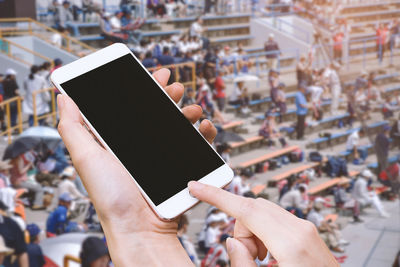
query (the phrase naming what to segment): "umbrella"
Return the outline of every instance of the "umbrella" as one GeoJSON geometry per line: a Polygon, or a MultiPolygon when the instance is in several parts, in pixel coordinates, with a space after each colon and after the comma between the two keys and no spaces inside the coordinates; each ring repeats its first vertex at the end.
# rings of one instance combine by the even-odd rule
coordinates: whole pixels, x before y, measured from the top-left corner
{"type": "MultiPolygon", "coordinates": [[[[102,237],[96,234],[78,233],[70,233],[66,234],[63,234],[56,237],[45,239],[39,243],[45,257],[50,260],[58,266],[63,266],[63,260],[66,254],[79,258],[79,252],[80,254],[82,244],[85,239],[90,236],[97,236],[102,237]]],[[[80,266],[79,264],[69,262],[71,267],[80,266]]]]}
{"type": "Polygon", "coordinates": [[[251,75],[241,75],[243,76],[239,76],[234,79],[235,84],[236,83],[241,82],[246,82],[255,81],[255,82],[259,81],[259,78],[257,76],[251,75]]]}
{"type": "Polygon", "coordinates": [[[225,143],[234,142],[241,142],[245,140],[240,136],[237,134],[232,132],[222,131],[223,132],[219,132],[216,137],[215,140],[216,143],[221,143],[221,144],[225,143]]]}
{"type": "Polygon", "coordinates": [[[42,152],[48,150],[54,150],[58,146],[61,141],[61,138],[56,129],[49,127],[39,126],[30,128],[23,132],[12,144],[7,147],[4,155],[3,160],[7,159],[11,159],[16,157],[32,149],[42,152]]]}

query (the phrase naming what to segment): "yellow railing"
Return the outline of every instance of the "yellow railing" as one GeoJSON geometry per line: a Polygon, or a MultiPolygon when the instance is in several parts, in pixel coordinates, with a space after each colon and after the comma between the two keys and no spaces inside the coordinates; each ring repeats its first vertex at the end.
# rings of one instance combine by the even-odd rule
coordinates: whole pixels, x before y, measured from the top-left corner
{"type": "Polygon", "coordinates": [[[36,57],[38,57],[45,61],[50,62],[52,68],[53,66],[53,60],[36,52],[26,48],[16,43],[6,39],[0,37],[0,42],[1,40],[2,45],[0,48],[0,52],[6,54],[11,58],[22,63],[30,66],[31,64],[32,63],[26,61],[23,59],[16,56],[13,52],[14,48],[16,48],[23,51],[28,53],[36,57]]]}
{"type": "Polygon", "coordinates": [[[194,62],[186,62],[188,63],[183,63],[168,65],[160,66],[149,68],[147,69],[151,72],[157,71],[158,70],[162,68],[167,68],[171,70],[171,72],[175,74],[175,81],[177,82],[181,82],[185,87],[187,86],[191,86],[193,90],[196,90],[196,66],[194,62]],[[185,67],[190,67],[191,69],[190,80],[188,81],[181,81],[181,79],[180,70],[185,67]]]}
{"type": "Polygon", "coordinates": [[[80,258],[74,257],[76,256],[69,255],[65,255],[64,258],[63,263],[63,267],[69,267],[69,262],[71,261],[76,263],[81,264],[81,262],[80,258]]]}
{"type": "Polygon", "coordinates": [[[10,144],[12,140],[11,138],[13,131],[17,130],[21,134],[23,129],[22,122],[22,113],[21,104],[22,98],[19,96],[18,96],[5,100],[0,103],[0,108],[4,110],[5,111],[7,127],[5,131],[0,131],[0,136],[4,136],[7,135],[8,137],[8,143],[10,144]],[[14,103],[17,105],[17,122],[15,126],[11,126],[11,109],[10,105],[14,103]]]}
{"type": "Polygon", "coordinates": [[[38,124],[39,120],[46,119],[51,116],[53,122],[53,126],[55,127],[57,123],[57,116],[56,103],[55,92],[55,88],[45,88],[47,89],[43,89],[36,91],[35,90],[32,94],[33,104],[33,110],[34,126],[38,126],[38,124]],[[36,99],[38,94],[43,94],[46,93],[50,93],[51,99],[51,110],[49,113],[43,114],[38,114],[37,111],[36,99]]]}
{"type": "Polygon", "coordinates": [[[96,49],[76,39],[65,34],[62,34],[56,30],[44,24],[30,18],[2,18],[0,21],[0,37],[8,36],[29,35],[36,36],[45,41],[51,44],[51,42],[49,39],[51,35],[48,34],[60,34],[64,40],[61,48],[65,50],[78,56],[83,56],[82,50],[86,49],[89,53],[96,51],[96,49]],[[27,27],[13,27],[1,27],[1,25],[6,23],[27,23],[27,27]],[[79,46],[80,48],[76,50],[71,45],[79,46]]]}

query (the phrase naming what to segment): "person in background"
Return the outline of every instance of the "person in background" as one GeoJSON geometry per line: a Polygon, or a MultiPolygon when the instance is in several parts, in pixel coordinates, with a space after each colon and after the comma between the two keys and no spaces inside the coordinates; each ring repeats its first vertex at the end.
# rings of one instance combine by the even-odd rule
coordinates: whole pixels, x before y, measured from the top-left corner
{"type": "Polygon", "coordinates": [[[156,67],[157,64],[156,63],[155,59],[154,59],[151,51],[147,51],[145,55],[145,57],[142,62],[143,66],[146,68],[151,68],[156,67]]]}
{"type": "Polygon", "coordinates": [[[56,29],[59,29],[60,26],[64,28],[67,28],[67,23],[73,21],[73,15],[70,8],[71,5],[69,1],[63,1],[62,5],[57,5],[56,10],[56,12],[54,16],[55,24],[56,29]]]}
{"type": "Polygon", "coordinates": [[[214,97],[218,107],[219,111],[223,112],[225,107],[226,99],[226,86],[224,81],[221,75],[221,71],[218,71],[217,77],[215,78],[214,87],[214,97]]]}
{"type": "Polygon", "coordinates": [[[110,262],[110,258],[109,254],[108,249],[104,241],[97,237],[91,236],[86,238],[82,244],[82,248],[80,253],[81,265],[83,267],[108,267],[110,262]]]}
{"type": "Polygon", "coordinates": [[[348,245],[349,242],[341,238],[341,232],[336,224],[329,220],[325,220],[324,216],[321,213],[321,211],[324,207],[324,200],[321,198],[317,198],[314,202],[313,207],[307,216],[307,220],[313,223],[317,228],[321,238],[324,240],[328,247],[330,247],[332,251],[342,253],[345,251],[339,245],[348,245]]]}
{"type": "Polygon", "coordinates": [[[399,109],[399,106],[395,105],[394,104],[392,101],[392,96],[388,95],[386,95],[385,100],[383,103],[382,110],[383,116],[385,120],[389,119],[389,118],[393,117],[395,111],[399,109]]]}
{"type": "Polygon", "coordinates": [[[340,96],[342,91],[340,79],[338,73],[338,72],[340,68],[340,64],[337,62],[332,62],[329,67],[325,70],[323,75],[327,85],[330,90],[332,96],[331,113],[331,114],[335,115],[337,114],[340,102],[340,96]]]}
{"type": "Polygon", "coordinates": [[[304,136],[305,122],[306,116],[308,112],[308,106],[307,101],[305,96],[306,92],[306,87],[304,84],[300,84],[300,86],[296,94],[295,101],[297,112],[296,110],[297,118],[297,124],[296,128],[297,132],[297,139],[299,140],[303,140],[304,136]]]}
{"type": "Polygon", "coordinates": [[[76,186],[75,181],[76,180],[78,176],[75,170],[72,166],[67,166],[64,170],[60,175],[62,180],[58,185],[57,191],[59,196],[63,195],[64,193],[68,193],[74,201],[75,200],[85,200],[86,198],[78,189],[76,186]]]}
{"type": "Polygon", "coordinates": [[[355,223],[359,223],[364,222],[359,218],[360,212],[360,204],[353,198],[348,195],[346,191],[350,184],[347,180],[343,180],[339,182],[337,187],[333,190],[336,207],[344,209],[351,210],[352,212],[353,218],[355,223]]]}
{"type": "MultiPolygon", "coordinates": [[[[1,106],[0,109],[0,129],[1,131],[5,131],[6,130],[5,117],[5,112],[3,108],[1,106]]],[[[4,99],[4,89],[3,85],[4,75],[0,73],[0,104],[4,99]]]]}
{"type": "Polygon", "coordinates": [[[280,132],[275,120],[275,109],[270,109],[265,115],[265,119],[259,131],[259,136],[263,136],[267,141],[269,146],[273,145],[274,141],[272,140],[277,139],[278,139],[282,146],[282,147],[286,147],[287,143],[285,139],[281,133],[280,132]]]}
{"type": "Polygon", "coordinates": [[[187,234],[189,224],[189,220],[185,214],[181,216],[180,217],[178,223],[178,230],[177,235],[180,242],[184,248],[192,262],[196,265],[194,266],[199,266],[200,262],[194,245],[189,238],[187,234]]]}
{"type": "Polygon", "coordinates": [[[3,267],[6,265],[3,265],[5,258],[6,257],[11,254],[13,253],[13,249],[10,248],[6,246],[4,240],[2,236],[0,236],[0,266],[3,267]]]}
{"type": "Polygon", "coordinates": [[[195,104],[196,104],[195,92],[191,87],[186,90],[186,93],[183,97],[181,105],[182,108],[188,106],[195,104]]]}
{"type": "Polygon", "coordinates": [[[286,112],[287,111],[286,98],[285,90],[286,86],[284,83],[279,83],[277,89],[275,101],[277,107],[279,111],[279,121],[280,123],[283,122],[283,116],[286,112]]]}
{"type": "Polygon", "coordinates": [[[343,32],[338,31],[334,34],[333,39],[333,46],[334,60],[342,64],[343,44],[344,35],[343,32]]]}
{"type": "Polygon", "coordinates": [[[11,160],[12,169],[10,170],[11,178],[10,178],[12,186],[15,188],[24,188],[34,193],[34,198],[33,205],[30,207],[34,210],[44,209],[43,204],[43,200],[44,192],[42,187],[35,181],[30,181],[28,178],[28,172],[34,165],[35,159],[32,152],[27,152],[16,157],[11,160]]]}
{"type": "Polygon", "coordinates": [[[250,189],[248,182],[250,178],[254,175],[250,170],[246,169],[242,170],[235,170],[235,174],[236,174],[229,185],[228,189],[231,193],[242,196],[247,192],[251,190],[250,189]]]}
{"type": "Polygon", "coordinates": [[[387,27],[384,23],[380,23],[378,28],[376,30],[376,41],[377,57],[379,60],[379,62],[382,62],[384,57],[384,54],[387,49],[387,44],[389,31],[387,27]]]}
{"type": "Polygon", "coordinates": [[[221,234],[221,228],[225,225],[226,221],[226,216],[224,213],[220,212],[221,213],[212,214],[206,219],[206,223],[207,227],[205,234],[205,247],[207,252],[216,244],[219,242],[219,237],[221,234]]]}
{"type": "Polygon", "coordinates": [[[400,149],[400,114],[397,120],[396,119],[391,129],[390,134],[390,138],[392,138],[394,143],[394,146],[400,149]]]}
{"type": "Polygon", "coordinates": [[[67,193],[63,193],[63,194],[59,196],[59,201],[58,206],[48,217],[46,223],[46,232],[47,237],[54,237],[56,236],[64,233],[69,223],[68,216],[68,211],[71,204],[72,200],[71,196],[67,193]]]}
{"type": "Polygon", "coordinates": [[[388,167],[388,160],[390,145],[390,132],[391,128],[390,125],[386,125],[383,127],[383,131],[376,136],[375,143],[374,145],[378,163],[378,173],[379,173],[384,170],[388,167]]]}
{"type": "Polygon", "coordinates": [[[216,149],[218,154],[222,157],[225,162],[225,163],[229,165],[230,161],[230,153],[232,149],[232,148],[228,143],[224,143],[220,145],[218,145],[216,149]]]}
{"type": "MultiPolygon", "coordinates": [[[[7,69],[5,73],[5,77],[2,83],[4,92],[3,99],[3,100],[7,100],[15,97],[20,96],[19,89],[19,87],[16,81],[16,77],[17,73],[14,69],[10,68],[8,69],[7,69]]],[[[17,122],[17,117],[18,113],[17,102],[13,101],[15,102],[10,103],[10,119],[11,127],[15,126],[17,122]]]]}
{"type": "Polygon", "coordinates": [[[268,41],[264,44],[264,51],[268,54],[266,55],[267,61],[267,65],[268,69],[277,69],[278,65],[278,59],[279,55],[281,55],[280,49],[278,44],[274,39],[274,34],[272,33],[270,33],[268,37],[268,41]]]}
{"type": "Polygon", "coordinates": [[[362,127],[360,130],[356,130],[354,131],[348,136],[346,146],[346,150],[352,154],[354,159],[357,160],[361,160],[360,164],[361,163],[365,162],[365,161],[368,156],[368,151],[365,149],[359,149],[360,143],[360,139],[364,137],[365,135],[365,131],[362,127]]]}
{"type": "Polygon", "coordinates": [[[249,114],[251,111],[248,107],[249,102],[248,91],[247,87],[244,87],[244,83],[245,82],[241,81],[236,83],[238,84],[234,87],[234,91],[232,93],[230,97],[229,104],[232,105],[239,105],[239,109],[242,114],[249,114]]]}
{"type": "Polygon", "coordinates": [[[227,267],[229,263],[229,258],[227,252],[226,241],[230,236],[227,234],[222,234],[219,239],[219,242],[214,244],[209,250],[202,261],[202,267],[214,267],[221,266],[221,264],[225,263],[227,267]]]}
{"type": "Polygon", "coordinates": [[[39,239],[39,235],[41,231],[39,227],[35,224],[33,223],[27,225],[27,230],[29,233],[29,238],[30,242],[27,246],[27,250],[29,261],[29,267],[42,267],[45,265],[45,261],[41,247],[38,245],[40,240],[39,239]]]}
{"type": "Polygon", "coordinates": [[[203,45],[203,49],[208,49],[210,41],[205,37],[203,36],[204,32],[208,29],[203,26],[203,24],[204,22],[202,17],[201,16],[196,19],[196,20],[191,26],[189,31],[190,37],[195,37],[195,36],[200,40],[202,40],[203,45]]]}
{"type": "MultiPolygon", "coordinates": [[[[33,100],[33,94],[36,92],[47,88],[47,82],[43,77],[39,75],[39,70],[40,70],[39,66],[32,65],[28,78],[24,81],[24,85],[25,95],[24,100],[22,103],[22,109],[24,113],[29,115],[28,121],[31,128],[34,123],[34,115],[38,116],[42,116],[50,111],[48,102],[51,100],[50,92],[45,92],[36,94],[35,101],[35,107],[33,100]]],[[[39,125],[45,125],[45,119],[41,119],[38,121],[39,125]]]]}
{"type": "Polygon", "coordinates": [[[307,63],[307,61],[306,56],[302,54],[300,57],[299,61],[296,66],[296,73],[297,81],[297,85],[300,86],[300,84],[304,83],[308,84],[309,76],[310,71],[311,73],[311,65],[312,63],[310,59],[307,63]]]}
{"type": "Polygon", "coordinates": [[[373,175],[371,171],[365,168],[361,173],[354,184],[352,192],[352,196],[356,201],[360,203],[361,208],[371,205],[376,209],[381,217],[385,218],[389,218],[390,216],[385,210],[379,198],[374,191],[368,192],[368,181],[372,179],[373,175]]]}
{"type": "Polygon", "coordinates": [[[303,201],[302,197],[302,193],[304,193],[306,189],[304,186],[297,186],[299,187],[295,189],[294,184],[291,189],[286,193],[282,196],[279,202],[280,206],[289,211],[293,211],[296,216],[302,219],[306,218],[305,217],[305,212],[307,211],[308,205],[303,201]]]}
{"type": "Polygon", "coordinates": [[[7,255],[2,255],[7,257],[5,257],[3,263],[4,267],[29,267],[29,263],[27,251],[27,247],[25,241],[23,232],[17,222],[11,218],[6,215],[6,210],[8,209],[0,200],[0,236],[4,242],[3,241],[3,245],[11,249],[13,251],[8,251],[7,255]]]}

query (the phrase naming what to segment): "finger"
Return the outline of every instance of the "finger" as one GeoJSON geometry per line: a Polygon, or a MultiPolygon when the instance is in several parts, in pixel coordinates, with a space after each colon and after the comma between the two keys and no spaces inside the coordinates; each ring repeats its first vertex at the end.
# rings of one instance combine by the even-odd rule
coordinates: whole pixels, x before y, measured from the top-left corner
{"type": "Polygon", "coordinates": [[[229,257],[231,263],[231,267],[255,267],[257,266],[253,258],[248,250],[245,245],[241,243],[241,242],[234,238],[228,238],[226,242],[227,244],[227,249],[229,257]]]}
{"type": "Polygon", "coordinates": [[[267,253],[267,249],[263,243],[246,227],[238,220],[236,220],[235,224],[234,233],[234,237],[246,246],[253,258],[254,258],[258,257],[261,261],[262,260],[266,257],[267,253]]]}
{"type": "Polygon", "coordinates": [[[200,118],[202,114],[202,109],[200,106],[196,105],[191,105],[183,108],[182,111],[184,115],[192,124],[198,121],[200,118]]]}
{"type": "Polygon", "coordinates": [[[208,120],[203,120],[200,125],[199,130],[200,132],[209,143],[212,143],[214,140],[217,134],[217,131],[213,124],[208,120]]]}
{"type": "MultiPolygon", "coordinates": [[[[58,126],[58,130],[70,154],[72,159],[82,159],[87,158],[88,154],[95,153],[99,153],[100,147],[93,138],[84,125],[83,120],[78,108],[71,98],[66,95],[58,94],[57,101],[60,114],[60,121],[58,126]],[[83,147],[82,144],[86,144],[83,147]]],[[[76,160],[76,164],[80,164],[81,160],[76,160]]]]}
{"type": "Polygon", "coordinates": [[[294,247],[301,245],[298,229],[311,229],[300,220],[293,215],[270,201],[258,199],[256,200],[238,196],[216,187],[192,181],[188,185],[191,194],[198,199],[206,202],[214,206],[240,221],[240,222],[256,236],[262,240],[264,245],[277,259],[281,259],[285,258],[288,242],[282,240],[291,240],[291,246],[294,247]]]}
{"type": "Polygon", "coordinates": [[[180,83],[174,83],[170,85],[165,87],[165,89],[166,93],[170,96],[175,103],[178,103],[182,97],[184,93],[184,86],[180,83]]]}
{"type": "Polygon", "coordinates": [[[163,68],[153,73],[153,76],[159,83],[163,88],[166,87],[170,76],[170,70],[165,68],[163,68]]]}

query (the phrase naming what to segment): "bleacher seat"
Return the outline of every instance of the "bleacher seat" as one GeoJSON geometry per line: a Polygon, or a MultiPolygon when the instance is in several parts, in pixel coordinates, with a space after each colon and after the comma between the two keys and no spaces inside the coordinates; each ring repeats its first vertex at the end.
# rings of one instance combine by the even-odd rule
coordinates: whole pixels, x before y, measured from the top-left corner
{"type": "Polygon", "coordinates": [[[245,169],[256,165],[260,163],[263,163],[271,159],[279,157],[287,154],[299,148],[298,146],[292,146],[271,152],[257,158],[253,159],[240,163],[238,167],[241,169],[245,169]]]}

